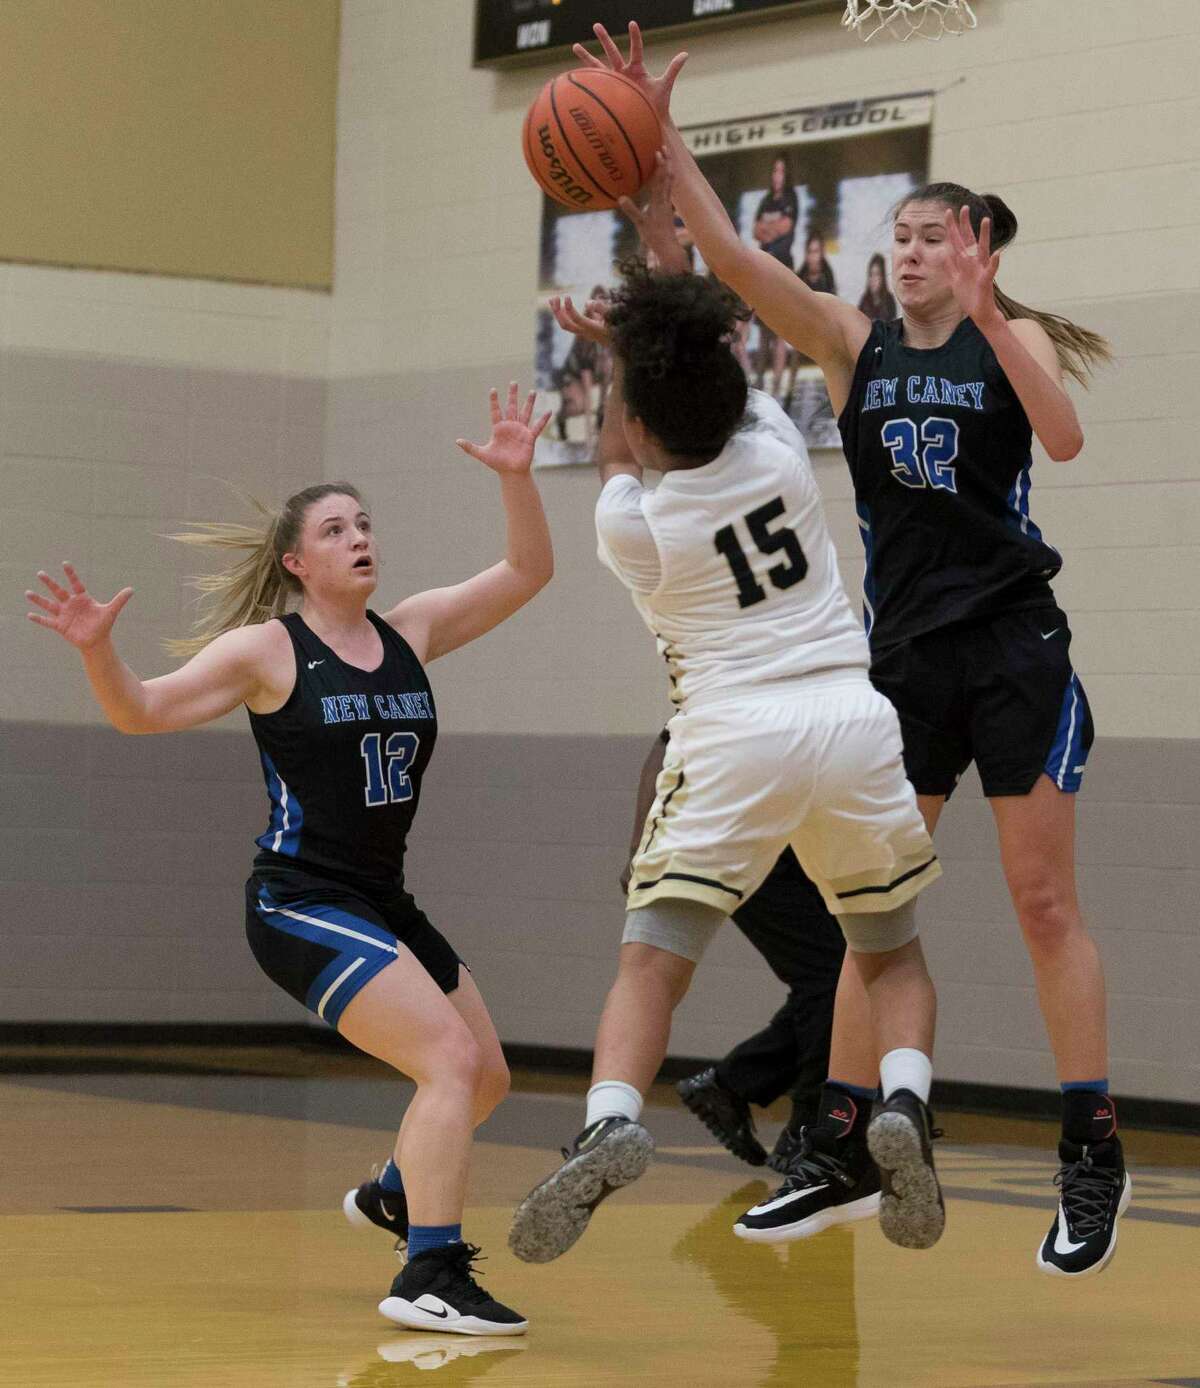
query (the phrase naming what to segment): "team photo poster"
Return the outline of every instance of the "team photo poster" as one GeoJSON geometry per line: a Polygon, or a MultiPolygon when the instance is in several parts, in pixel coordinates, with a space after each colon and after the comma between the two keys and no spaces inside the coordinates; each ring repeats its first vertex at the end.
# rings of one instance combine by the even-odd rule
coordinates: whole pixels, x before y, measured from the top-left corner
{"type": "MultiPolygon", "coordinates": [[[[777,257],[814,289],[835,294],[877,319],[898,315],[890,283],[890,210],[907,192],[927,180],[932,93],[921,93],[835,104],[685,128],[681,132],[745,241],[777,257]]],[[[580,304],[617,284],[617,263],[638,251],[637,233],[619,211],[573,212],[544,197],[542,210],[535,343],[536,383],[553,418],[537,447],[537,467],[590,463],[611,371],[608,351],[559,329],[548,307],[549,297],[569,294],[580,304]]],[[[741,327],[735,349],[751,385],[779,398],[811,448],[841,448],[838,431],[820,373],[813,364],[753,317],[741,327]]],[[[699,254],[691,247],[695,272],[707,273],[699,254]]]]}

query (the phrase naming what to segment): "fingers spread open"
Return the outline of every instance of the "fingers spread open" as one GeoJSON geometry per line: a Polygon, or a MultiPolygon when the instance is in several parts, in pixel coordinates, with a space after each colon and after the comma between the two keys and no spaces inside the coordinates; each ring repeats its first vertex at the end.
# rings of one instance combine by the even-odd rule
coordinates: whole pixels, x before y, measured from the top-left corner
{"type": "Polygon", "coordinates": [[[463,439],[456,439],[455,442],[457,447],[470,456],[478,460],[482,460],[482,454],[479,447],[463,439]]]}
{"type": "Polygon", "coordinates": [[[70,595],[44,571],[38,571],[37,576],[60,602],[66,601],[70,595]]]}
{"type": "Polygon", "coordinates": [[[526,425],[529,424],[532,415],[537,393],[536,391],[530,391],[520,414],[520,422],[526,425]]]}
{"type": "Polygon", "coordinates": [[[77,594],[86,592],[85,587],[81,581],[73,565],[69,561],[64,561],[62,565],[72,591],[77,594]]]}
{"type": "Polygon", "coordinates": [[[31,590],[26,590],[25,595],[28,601],[47,612],[56,615],[59,609],[57,604],[51,602],[41,595],[31,590]]]}
{"type": "Polygon", "coordinates": [[[597,23],[593,26],[593,30],[602,47],[612,69],[619,72],[626,66],[618,48],[602,24],[597,23]]]}
{"type": "Polygon", "coordinates": [[[532,436],[535,441],[539,437],[552,417],[551,412],[546,412],[540,418],[532,427],[532,436]]]}
{"type": "Polygon", "coordinates": [[[643,59],[643,42],[640,27],[636,21],[631,21],[628,26],[629,40],[629,61],[631,66],[640,64],[643,59]]]}
{"type": "Polygon", "coordinates": [[[498,424],[502,417],[499,404],[499,397],[497,389],[493,387],[489,392],[489,396],[490,418],[493,425],[498,424]]]}
{"type": "Polygon", "coordinates": [[[509,420],[516,420],[518,411],[518,402],[519,394],[517,382],[513,381],[509,385],[507,397],[505,418],[509,420]]]}
{"type": "Polygon", "coordinates": [[[680,71],[688,59],[688,53],[684,51],[675,56],[669,64],[661,80],[663,84],[663,97],[668,100],[673,89],[674,84],[680,71]]]}
{"type": "Polygon", "coordinates": [[[587,66],[596,68],[605,69],[607,65],[600,59],[587,50],[585,46],[580,43],[575,43],[572,50],[576,57],[580,59],[587,66]]]}

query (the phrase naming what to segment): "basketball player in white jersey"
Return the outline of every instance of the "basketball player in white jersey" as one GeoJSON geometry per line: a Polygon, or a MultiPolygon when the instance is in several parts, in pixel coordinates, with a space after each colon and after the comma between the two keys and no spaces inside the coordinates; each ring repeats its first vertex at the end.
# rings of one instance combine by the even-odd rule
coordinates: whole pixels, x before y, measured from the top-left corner
{"type": "MultiPolygon", "coordinates": [[[[930,1247],[943,1231],[944,1212],[930,1152],[929,1094],[935,1001],[914,924],[913,897],[941,873],[904,772],[899,724],[891,705],[869,684],[867,643],[845,593],[803,440],[777,404],[747,384],[732,351],[738,306],[732,294],[696,276],[657,273],[631,261],[603,325],[585,321],[566,304],[557,311],[565,327],[609,335],[617,363],[596,457],[603,486],[596,513],[600,557],[628,589],[667,664],[675,713],[657,792],[632,869],[619,971],[600,1024],[585,1123],[563,1165],[531,1192],[515,1213],[509,1246],[526,1261],[549,1261],[574,1244],[601,1198],[643,1173],[654,1146],[640,1119],[643,1098],[667,1051],[671,1018],[710,939],[732,909],[752,894],[789,843],[841,925],[869,997],[870,1017],[835,1017],[832,1067],[875,1026],[884,1101],[867,1134],[880,1173],[830,1174],[836,1193],[802,1233],[879,1210],[884,1233],[905,1247],[930,1247]],[[664,474],[657,490],[642,486],[645,467],[664,474]]],[[[867,1117],[847,1096],[837,1121],[866,1125],[867,1117]]],[[[776,1213],[761,1206],[738,1222],[752,1230],[776,1213]]]]}

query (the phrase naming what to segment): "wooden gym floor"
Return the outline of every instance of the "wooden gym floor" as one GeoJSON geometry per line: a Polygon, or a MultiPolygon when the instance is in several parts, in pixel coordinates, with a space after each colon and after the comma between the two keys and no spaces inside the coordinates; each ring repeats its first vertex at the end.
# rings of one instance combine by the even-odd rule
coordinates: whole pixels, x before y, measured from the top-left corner
{"type": "Polygon", "coordinates": [[[660,1151],[647,1177],[603,1206],[586,1238],[560,1262],[541,1268],[519,1264],[504,1246],[511,1206],[552,1164],[580,1125],[582,1080],[525,1073],[481,1135],[465,1234],[485,1251],[484,1283],[531,1319],[527,1338],[482,1340],[400,1332],[375,1311],[398,1266],[385,1233],[352,1229],[339,1213],[342,1194],[385,1157],[409,1088],[369,1060],[296,1050],[54,1050],[0,1051],[1,1385],[32,1388],[393,1388],[441,1372],[437,1384],[552,1385],[670,1384],[670,1388],[860,1385],[883,1388],[1048,1384],[1200,1384],[1200,1137],[1125,1132],[1136,1188],[1115,1262],[1100,1278],[1065,1286],[1035,1272],[1034,1251],[1053,1210],[1051,1125],[945,1114],[938,1160],[949,1203],[948,1233],[925,1255],[891,1248],[870,1222],[781,1248],[739,1243],[728,1230],[735,1216],[769,1189],[752,1170],[726,1156],[665,1088],[653,1096],[648,1118],[660,1151]]]}

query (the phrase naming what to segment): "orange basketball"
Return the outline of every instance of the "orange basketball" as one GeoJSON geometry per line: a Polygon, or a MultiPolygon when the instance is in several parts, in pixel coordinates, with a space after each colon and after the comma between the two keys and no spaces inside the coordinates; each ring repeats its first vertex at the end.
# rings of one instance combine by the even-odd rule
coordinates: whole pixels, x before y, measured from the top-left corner
{"type": "Polygon", "coordinates": [[[662,146],[662,131],[656,112],[636,85],[616,73],[586,68],[559,75],[547,83],[529,108],[524,125],[523,148],[526,162],[536,181],[549,197],[575,210],[612,209],[622,195],[634,196],[653,171],[655,152],[662,146]]]}

